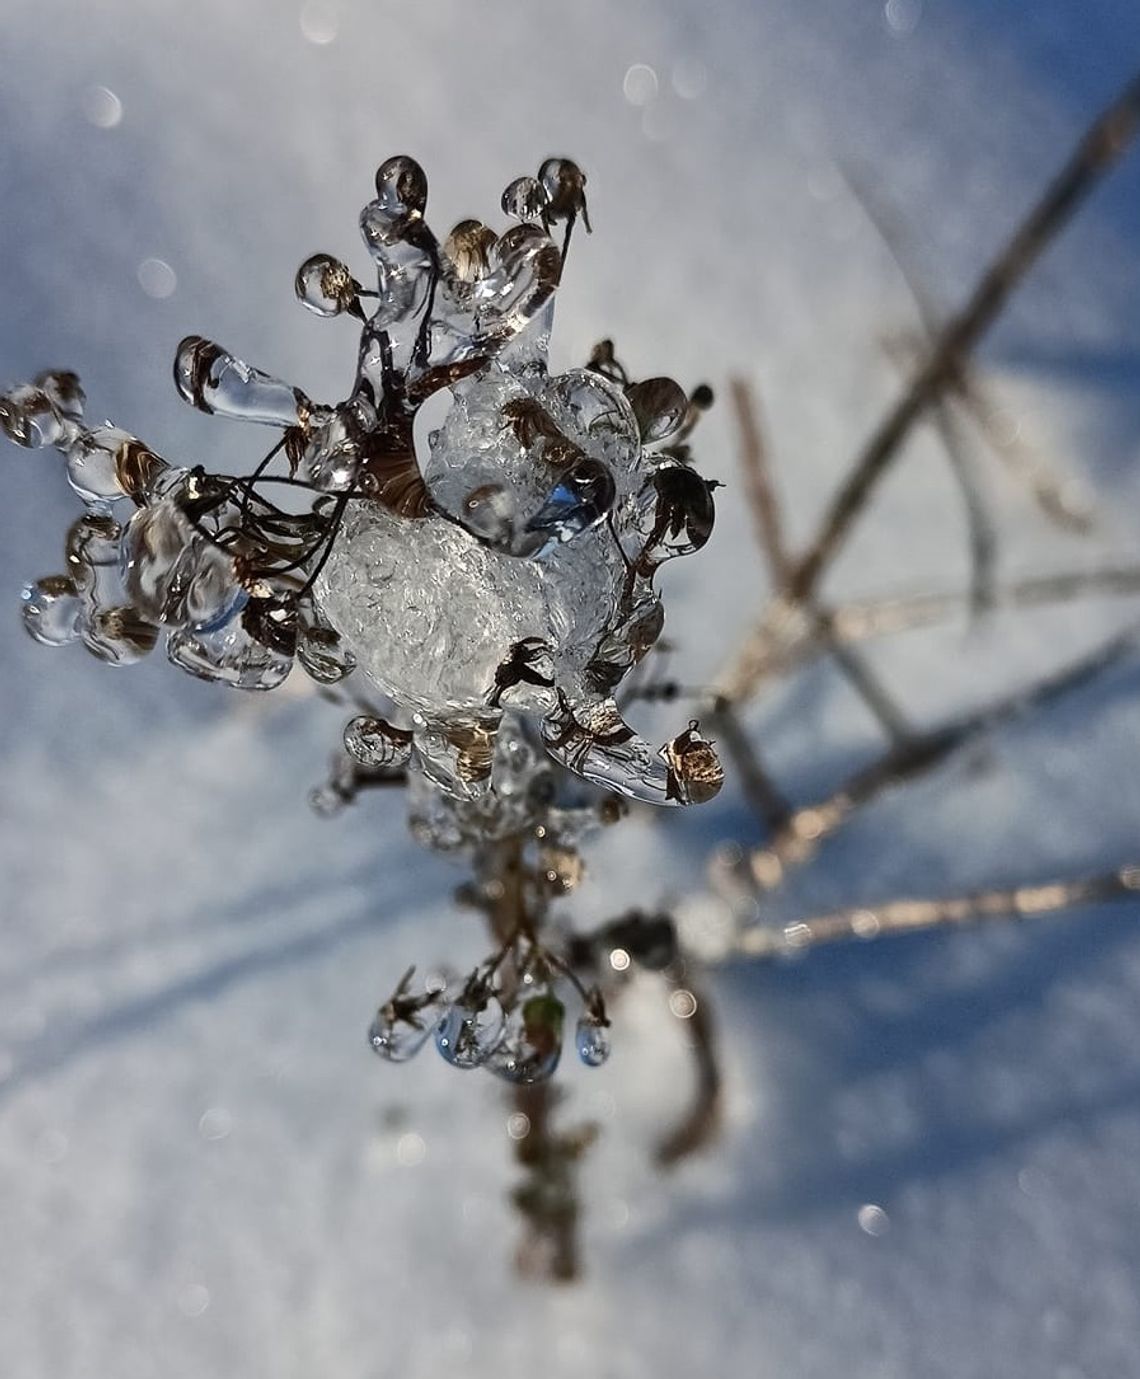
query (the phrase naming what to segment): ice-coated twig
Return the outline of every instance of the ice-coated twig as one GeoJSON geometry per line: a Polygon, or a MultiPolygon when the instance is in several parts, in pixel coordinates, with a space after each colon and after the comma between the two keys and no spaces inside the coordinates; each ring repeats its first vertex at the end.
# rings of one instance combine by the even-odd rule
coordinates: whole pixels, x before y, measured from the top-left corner
{"type": "Polygon", "coordinates": [[[779,928],[758,926],[741,930],[729,955],[765,961],[849,940],[867,940],[1001,920],[1038,918],[1076,907],[1135,900],[1140,889],[1140,866],[1129,864],[1114,871],[1076,880],[1030,884],[1008,889],[989,889],[948,898],[899,899],[880,904],[847,908],[797,921],[779,928]]]}
{"type": "Polygon", "coordinates": [[[981,278],[964,307],[945,324],[930,355],[919,368],[907,390],[873,433],[824,514],[817,536],[790,573],[789,590],[801,600],[813,594],[856,519],[916,423],[958,377],[964,360],[1000,315],[1013,292],[1055,236],[1061,231],[1106,173],[1131,145],[1140,119],[1140,78],[1138,74],[1087,131],[1072,156],[981,278]]]}

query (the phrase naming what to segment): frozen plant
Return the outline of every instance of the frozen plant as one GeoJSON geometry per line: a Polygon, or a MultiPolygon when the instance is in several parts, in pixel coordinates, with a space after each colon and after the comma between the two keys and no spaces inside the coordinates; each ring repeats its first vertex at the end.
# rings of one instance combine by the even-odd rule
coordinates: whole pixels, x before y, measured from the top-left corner
{"type": "Polygon", "coordinates": [[[322,404],[197,335],[182,340],[173,365],[178,394],[199,411],[275,428],[281,435],[250,475],[237,477],[172,465],[127,431],[86,421],[84,394],[74,374],[50,371],[0,397],[0,425],[20,446],[58,451],[85,510],[67,533],[63,570],[24,589],[24,627],[51,647],[77,641],[109,664],[134,663],[164,638],[168,659],[188,674],[250,692],[278,688],[296,664],[326,690],[355,676],[344,757],[313,803],[329,814],[364,784],[406,780],[412,831],[429,848],[471,854],[477,875],[467,897],[490,912],[497,952],[453,991],[440,985],[416,995],[410,972],[378,1011],[369,1039],[379,1055],[401,1062],[430,1041],[457,1068],[485,1067],[512,1083],[541,1082],[555,1071],[563,1045],[564,988],[576,988],[580,1006],[575,1044],[585,1064],[599,1065],[609,1052],[605,1006],[542,932],[549,899],[576,884],[580,838],[620,812],[619,798],[672,807],[711,799],[723,781],[718,758],[694,720],[659,748],[627,725],[614,695],[658,639],[665,615],[653,579],[664,561],[702,548],[714,527],[713,486],[694,470],[686,438],[711,396],[660,377],[632,381],[604,341],[585,367],[552,377],[546,365],[555,294],[576,223],[588,226],[584,172],[569,159],[551,158],[503,192],[504,232],[466,219],[441,242],[426,225],[427,177],[410,156],[383,162],[359,225],[378,283],[367,289],[341,259],[317,253],[300,265],[294,286],[301,304],[320,317],[348,316],[361,326],[356,376],[344,402],[322,404]],[[451,401],[439,427],[417,437],[416,414],[438,392],[451,401]],[[514,880],[510,905],[503,907],[504,865],[514,880]]]}

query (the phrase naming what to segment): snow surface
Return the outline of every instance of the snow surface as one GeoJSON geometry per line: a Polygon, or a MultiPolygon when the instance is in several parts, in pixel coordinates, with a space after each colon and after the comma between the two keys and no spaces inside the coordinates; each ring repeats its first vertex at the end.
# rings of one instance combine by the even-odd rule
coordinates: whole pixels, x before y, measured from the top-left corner
{"type": "MultiPolygon", "coordinates": [[[[664,1179],[647,1162],[688,1075],[678,1027],[648,983],[622,1007],[610,1066],[566,1071],[567,1114],[601,1118],[606,1132],[584,1175],[586,1280],[547,1291],[514,1280],[507,1108],[488,1078],[458,1075],[430,1056],[404,1070],[379,1065],[362,1038],[373,1005],[410,961],[475,958],[483,940],[448,900],[457,872],[411,847],[396,799],[369,801],[336,823],[314,821],[304,802],[337,732],[337,716],[297,697],[255,702],[197,685],[158,662],[123,673],[27,643],[11,618],[1,661],[0,1372],[4,1379],[294,1379],[472,1375],[976,1377],[1098,1379],[1140,1371],[1140,947],[1133,908],[1074,914],[1032,927],[865,945],[715,982],[730,1083],[730,1120],[721,1146],[664,1179]]],[[[898,272],[843,182],[845,173],[890,210],[934,295],[952,304],[1140,52],[1140,12],[1131,0],[889,0],[607,2],[202,0],[199,4],[6,0],[0,88],[0,380],[63,364],[81,372],[92,405],[175,459],[248,464],[250,431],[189,413],[168,382],[175,341],[198,330],[321,397],[343,394],[356,332],[310,319],[291,299],[295,264],[317,248],[362,259],[354,223],[381,157],[409,150],[429,169],[434,224],[494,211],[501,186],[555,151],[587,167],[594,237],[578,241],[560,299],[555,364],[579,362],[598,335],[613,334],[633,370],[719,384],[737,370],[758,382],[798,536],[898,384],[876,341],[913,318],[898,272]]],[[[841,903],[1078,873],[1137,857],[1137,667],[1127,663],[1084,692],[868,811],[777,899],[775,921],[841,903]]],[[[1092,546],[1046,533],[998,471],[1007,571],[1066,567],[1135,548],[1140,446],[1140,161],[1133,157],[1053,249],[982,354],[989,378],[1035,445],[1074,462],[1105,509],[1092,546]]],[[[1069,658],[1130,616],[1124,603],[914,635],[874,654],[918,721],[929,721],[1069,658]]],[[[920,436],[835,572],[831,587],[864,591],[960,581],[966,567],[957,499],[930,438],[920,436]]],[[[694,890],[716,840],[749,836],[750,818],[730,791],[699,814],[628,825],[602,840],[576,910],[585,921],[694,890]]],[[[723,495],[717,540],[665,583],[686,680],[709,676],[758,605],[763,581],[737,485],[723,495]]],[[[812,669],[750,713],[784,785],[805,800],[875,746],[874,728],[832,672],[812,669]]],[[[5,454],[0,588],[55,569],[72,501],[53,459],[5,454]]],[[[699,435],[708,473],[733,480],[732,426],[722,406],[699,435]]]]}

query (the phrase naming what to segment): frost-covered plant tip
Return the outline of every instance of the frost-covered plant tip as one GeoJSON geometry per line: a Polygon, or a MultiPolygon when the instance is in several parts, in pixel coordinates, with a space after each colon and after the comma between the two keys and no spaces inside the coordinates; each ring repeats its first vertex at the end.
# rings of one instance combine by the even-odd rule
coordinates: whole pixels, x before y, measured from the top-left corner
{"type": "Polygon", "coordinates": [[[662,562],[703,547],[713,527],[712,485],[693,470],[686,438],[709,397],[661,377],[632,382],[604,343],[584,368],[551,377],[546,366],[555,294],[575,224],[588,224],[583,171],[558,157],[505,190],[501,207],[513,223],[500,235],[476,220],[461,221],[441,243],[424,222],[428,182],[416,161],[401,155],[383,163],[359,226],[378,276],[368,290],[338,258],[314,254],[296,274],[299,301],[320,317],[350,316],[362,325],[356,377],[346,401],[327,406],[195,335],[179,345],[173,373],[180,396],[200,411],[277,428],[281,437],[250,474],[238,477],[171,465],[129,432],[85,422],[83,391],[73,373],[51,372],[0,397],[0,424],[19,445],[59,450],[85,511],[67,533],[63,572],[27,586],[23,622],[35,640],[54,647],[76,641],[111,665],[138,661],[164,636],[169,660],[192,675],[243,690],[273,690],[297,663],[324,688],[354,677],[344,757],[313,803],[331,813],[362,786],[406,780],[412,830],[429,847],[472,854],[477,878],[467,897],[489,913],[497,951],[467,979],[414,990],[410,973],[378,1012],[370,1037],[378,1053],[400,1062],[434,1035],[440,1053],[458,1067],[485,1065],[513,1082],[541,1081],[558,1064],[565,1011],[558,991],[564,977],[579,991],[578,1053],[594,1065],[608,1052],[603,999],[540,934],[549,898],[573,886],[580,869],[576,848],[586,831],[620,812],[619,798],[676,806],[711,799],[723,781],[718,758],[694,721],[658,750],[625,723],[614,694],[661,634],[664,613],[653,580],[662,562]],[[447,391],[451,407],[424,440],[415,434],[416,415],[429,397],[447,391]]]}

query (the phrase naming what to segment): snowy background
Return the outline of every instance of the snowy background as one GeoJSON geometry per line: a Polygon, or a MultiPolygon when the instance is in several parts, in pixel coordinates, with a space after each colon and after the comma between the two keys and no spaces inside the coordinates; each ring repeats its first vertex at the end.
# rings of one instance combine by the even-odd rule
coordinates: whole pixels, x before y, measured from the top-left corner
{"type": "MultiPolygon", "coordinates": [[[[430,1055],[403,1071],[378,1064],[362,1036],[375,1002],[410,961],[478,956],[482,936],[448,901],[457,873],[406,840],[398,799],[369,800],[337,822],[317,822],[304,804],[339,730],[336,716],[297,696],[241,700],[153,663],[122,673],[24,639],[15,612],[23,579],[56,570],[72,500],[55,460],[4,454],[0,586],[11,611],[0,657],[0,1367],[5,1379],[388,1379],[441,1374],[875,1376],[1114,1379],[1140,1368],[1140,949],[1135,908],[1077,913],[1032,927],[868,945],[715,982],[731,1099],[722,1144],[665,1179],[647,1166],[652,1141],[677,1111],[688,1071],[678,1026],[648,983],[623,1006],[607,1068],[566,1068],[567,1115],[605,1124],[583,1181],[585,1281],[561,1292],[514,1281],[507,1108],[491,1079],[456,1074],[430,1055]]],[[[845,184],[845,173],[891,211],[933,296],[952,305],[1140,54],[1140,11],[1131,0],[797,0],[351,3],[6,0],[0,44],[0,382],[55,364],[79,370],[91,404],[175,460],[245,466],[257,437],[182,407],[168,379],[175,342],[200,331],[321,398],[344,394],[356,332],[300,312],[290,285],[297,263],[319,248],[363,262],[354,222],[382,157],[407,150],[429,170],[433,224],[496,213],[500,188],[553,152],[586,166],[595,235],[577,241],[560,299],[555,361],[577,362],[608,333],[633,371],[719,384],[741,371],[759,387],[798,537],[898,384],[877,342],[914,320],[898,271],[845,184]]],[[[843,903],[1080,873],[1138,857],[1140,666],[1126,662],[1091,688],[867,812],[777,899],[775,921],[843,903]]],[[[1140,159],[1131,159],[1049,254],[981,355],[987,377],[1027,441],[1069,464],[1100,497],[1102,516],[1091,544],[1046,532],[1000,470],[991,471],[1006,573],[1073,567],[1135,550],[1140,489],[1140,159]]],[[[1120,601],[912,636],[874,653],[915,719],[926,723],[1075,656],[1130,616],[1120,601]]],[[[932,439],[920,434],[828,586],[868,592],[960,583],[967,572],[958,501],[932,439]]],[[[735,479],[731,418],[722,405],[698,434],[706,471],[728,482],[716,541],[666,586],[685,679],[697,684],[720,664],[759,603],[764,581],[735,479]]],[[[730,790],[713,807],[659,824],[636,821],[601,841],[576,909],[584,922],[695,890],[716,840],[752,837],[750,817],[730,790]]],[[[876,747],[875,729],[841,682],[821,667],[753,707],[748,718],[787,789],[806,800],[876,747]]]]}

